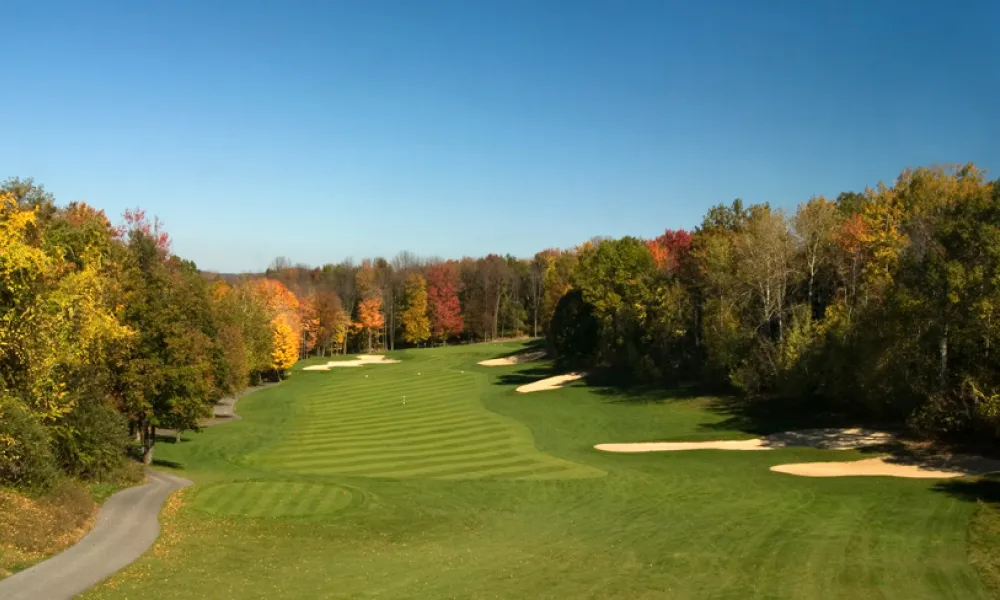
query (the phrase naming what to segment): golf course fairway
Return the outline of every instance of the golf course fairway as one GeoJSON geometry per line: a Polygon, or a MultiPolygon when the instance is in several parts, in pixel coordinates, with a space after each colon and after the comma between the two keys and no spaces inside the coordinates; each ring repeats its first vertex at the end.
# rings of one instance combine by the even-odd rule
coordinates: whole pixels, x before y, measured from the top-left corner
{"type": "Polygon", "coordinates": [[[677,440],[748,439],[756,436],[718,408],[718,399],[629,393],[572,382],[559,389],[518,395],[516,386],[557,374],[546,360],[498,367],[479,366],[478,361],[508,355],[525,347],[522,343],[453,346],[390,353],[401,362],[313,372],[300,369],[329,359],[304,360],[286,382],[244,397],[235,409],[244,419],[156,445],[157,467],[193,480],[196,484],[172,495],[163,510],[161,537],[145,556],[82,596],[89,599],[162,598],[740,598],[953,598],[966,600],[993,597],[970,558],[969,525],[978,505],[939,481],[877,477],[809,478],[771,472],[770,466],[786,463],[861,459],[871,454],[798,447],[762,452],[700,451],[620,454],[596,451],[595,444],[677,440]]]}

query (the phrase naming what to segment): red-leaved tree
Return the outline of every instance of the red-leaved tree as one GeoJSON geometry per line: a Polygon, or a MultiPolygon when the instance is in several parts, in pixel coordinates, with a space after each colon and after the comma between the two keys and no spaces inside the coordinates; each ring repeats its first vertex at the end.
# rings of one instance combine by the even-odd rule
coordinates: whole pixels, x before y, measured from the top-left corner
{"type": "Polygon", "coordinates": [[[120,238],[127,240],[130,233],[134,231],[139,232],[153,239],[156,246],[163,256],[169,255],[171,251],[171,241],[164,229],[162,221],[156,216],[151,222],[146,216],[146,212],[139,208],[134,209],[125,209],[122,214],[123,222],[115,229],[116,235],[120,238]]]}
{"type": "Polygon", "coordinates": [[[692,235],[685,230],[674,230],[666,229],[664,234],[652,240],[646,242],[653,256],[658,268],[665,272],[673,274],[679,270],[682,257],[689,251],[692,241],[692,235]]]}
{"type": "Polygon", "coordinates": [[[427,301],[432,335],[435,340],[444,342],[450,337],[461,332],[463,327],[463,319],[458,294],[458,280],[457,265],[453,260],[428,266],[426,274],[427,286],[427,301]]]}

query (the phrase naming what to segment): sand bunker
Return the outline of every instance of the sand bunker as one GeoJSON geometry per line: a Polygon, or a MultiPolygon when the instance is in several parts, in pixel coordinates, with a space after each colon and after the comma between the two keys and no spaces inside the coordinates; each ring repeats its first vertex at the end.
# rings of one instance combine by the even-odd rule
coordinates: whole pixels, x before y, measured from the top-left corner
{"type": "Polygon", "coordinates": [[[559,389],[566,383],[578,380],[584,377],[586,373],[570,373],[544,379],[517,387],[515,392],[524,393],[528,393],[549,390],[559,389]]]}
{"type": "MultiPolygon", "coordinates": [[[[951,478],[983,474],[1000,470],[1000,461],[972,456],[955,455],[951,456],[927,456],[881,457],[849,462],[819,462],[788,464],[772,466],[771,471],[809,477],[876,476],[886,476],[910,478],[951,478]]],[[[834,450],[844,450],[889,444],[897,439],[892,433],[860,428],[837,429],[828,428],[786,432],[755,439],[694,442],[658,442],[611,444],[599,444],[594,447],[601,451],[630,453],[706,449],[753,451],[795,447],[810,447],[834,450]]]]}
{"type": "Polygon", "coordinates": [[[885,444],[895,440],[892,433],[859,428],[824,428],[780,433],[760,438],[745,440],[734,440],[687,442],[659,442],[599,444],[594,447],[602,451],[628,453],[709,449],[751,451],[791,447],[810,447],[826,449],[850,449],[885,444]]]}
{"type": "Polygon", "coordinates": [[[1000,461],[970,456],[954,456],[950,457],[886,457],[866,459],[850,462],[823,462],[788,464],[772,466],[771,471],[809,477],[878,476],[886,476],[908,478],[951,478],[978,475],[1000,470],[1000,461]]]}
{"type": "Polygon", "coordinates": [[[540,359],[546,355],[546,351],[537,351],[512,355],[507,357],[492,359],[481,361],[477,364],[484,366],[507,366],[516,365],[521,363],[540,359]]]}
{"type": "Polygon", "coordinates": [[[354,359],[346,361],[330,361],[323,365],[316,365],[305,367],[302,370],[317,371],[327,371],[332,368],[359,367],[367,365],[400,363],[399,360],[390,359],[382,355],[375,355],[361,354],[354,359]]]}

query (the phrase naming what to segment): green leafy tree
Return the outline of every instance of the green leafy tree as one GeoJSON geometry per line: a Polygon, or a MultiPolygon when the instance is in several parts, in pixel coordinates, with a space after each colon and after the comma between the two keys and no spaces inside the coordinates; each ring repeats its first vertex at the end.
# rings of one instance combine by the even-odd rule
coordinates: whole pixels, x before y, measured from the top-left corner
{"type": "Polygon", "coordinates": [[[599,347],[599,356],[601,360],[613,365],[627,367],[636,362],[637,354],[642,351],[637,342],[641,334],[640,326],[646,321],[648,307],[652,296],[657,268],[649,248],[637,238],[627,237],[617,240],[609,240],[587,247],[580,253],[576,276],[577,283],[585,301],[593,307],[593,314],[600,324],[601,340],[599,347]]]}

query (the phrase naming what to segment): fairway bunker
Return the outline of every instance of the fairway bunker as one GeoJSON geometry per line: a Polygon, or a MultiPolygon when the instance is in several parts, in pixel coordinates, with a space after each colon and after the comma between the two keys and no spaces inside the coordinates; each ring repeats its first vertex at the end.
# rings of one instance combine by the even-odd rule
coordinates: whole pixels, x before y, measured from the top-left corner
{"type": "Polygon", "coordinates": [[[482,366],[511,366],[540,359],[546,355],[545,351],[532,352],[517,354],[510,356],[485,360],[477,363],[482,366]]]}
{"type": "Polygon", "coordinates": [[[586,373],[570,373],[544,379],[517,387],[515,391],[519,393],[529,393],[550,390],[559,389],[566,383],[578,380],[586,376],[586,373]]]}
{"type": "Polygon", "coordinates": [[[859,428],[824,428],[786,432],[759,438],[744,440],[727,440],[676,442],[613,443],[595,445],[596,449],[608,452],[631,453],[695,450],[706,449],[748,451],[767,450],[791,447],[810,447],[824,449],[842,450],[881,445],[892,442],[895,438],[893,434],[881,431],[859,428]]]}
{"type": "Polygon", "coordinates": [[[909,478],[953,478],[980,475],[1000,470],[1000,461],[971,456],[952,456],[950,457],[881,457],[849,462],[819,462],[776,465],[771,467],[771,471],[807,477],[882,476],[909,478]]]}
{"type": "Polygon", "coordinates": [[[376,355],[362,354],[351,360],[343,361],[329,361],[323,365],[316,365],[305,367],[302,370],[313,371],[327,371],[333,368],[356,367],[361,367],[366,365],[399,363],[400,360],[390,359],[383,355],[376,355]]]}

